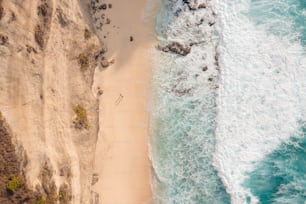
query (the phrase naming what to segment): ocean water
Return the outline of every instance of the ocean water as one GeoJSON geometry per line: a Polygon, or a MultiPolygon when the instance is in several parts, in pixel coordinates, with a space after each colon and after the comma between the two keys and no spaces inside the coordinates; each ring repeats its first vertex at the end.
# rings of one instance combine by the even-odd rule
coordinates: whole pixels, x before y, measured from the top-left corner
{"type": "Polygon", "coordinates": [[[231,203],[293,203],[302,204],[306,202],[305,195],[306,189],[305,166],[305,134],[301,132],[302,127],[300,121],[305,121],[306,105],[306,86],[305,17],[305,1],[294,0],[219,0],[216,6],[219,16],[219,31],[220,35],[219,44],[221,74],[219,84],[217,105],[218,109],[217,115],[218,119],[216,133],[216,149],[214,157],[215,165],[224,184],[231,197],[231,203]]]}
{"type": "Polygon", "coordinates": [[[183,44],[195,43],[187,57],[153,50],[155,62],[153,73],[153,84],[151,130],[151,154],[154,176],[153,187],[155,203],[170,204],[222,204],[232,203],[237,204],[252,203],[268,204],[279,203],[306,204],[306,154],[305,150],[306,93],[306,0],[198,0],[197,3],[208,2],[208,8],[190,12],[182,0],[163,0],[157,20],[157,34],[160,45],[175,42],[183,44]],[[208,26],[207,22],[215,22],[215,26],[208,26]],[[203,72],[202,68],[207,66],[209,71],[203,72]]]}

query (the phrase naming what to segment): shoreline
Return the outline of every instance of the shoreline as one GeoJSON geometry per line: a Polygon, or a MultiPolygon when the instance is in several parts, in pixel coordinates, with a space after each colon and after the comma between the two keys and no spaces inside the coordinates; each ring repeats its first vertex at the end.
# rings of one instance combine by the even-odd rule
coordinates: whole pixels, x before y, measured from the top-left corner
{"type": "Polygon", "coordinates": [[[99,177],[93,186],[93,190],[98,196],[98,201],[102,203],[111,204],[120,203],[131,204],[152,203],[151,180],[151,163],[149,159],[148,145],[149,143],[149,115],[148,108],[152,71],[150,55],[150,50],[156,41],[153,20],[149,25],[143,17],[144,9],[148,9],[146,0],[134,0],[134,2],[122,2],[118,0],[114,0],[104,12],[107,23],[103,25],[103,29],[97,32],[101,39],[106,43],[108,50],[105,56],[107,61],[110,63],[108,67],[95,73],[93,89],[104,93],[100,96],[99,103],[99,124],[100,128],[97,141],[95,157],[94,172],[99,177]]]}

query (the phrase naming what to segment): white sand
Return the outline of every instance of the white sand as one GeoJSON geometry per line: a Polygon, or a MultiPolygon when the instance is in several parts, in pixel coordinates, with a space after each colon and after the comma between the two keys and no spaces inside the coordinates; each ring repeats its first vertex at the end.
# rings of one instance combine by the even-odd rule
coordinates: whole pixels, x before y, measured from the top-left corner
{"type": "Polygon", "coordinates": [[[96,147],[95,172],[99,174],[99,180],[94,187],[94,191],[100,194],[100,202],[104,204],[132,204],[151,203],[151,165],[148,156],[148,129],[149,117],[147,107],[148,96],[150,89],[151,70],[150,63],[150,50],[155,42],[153,26],[153,23],[149,21],[144,22],[142,17],[146,4],[145,0],[132,0],[128,1],[112,0],[112,8],[107,10],[106,14],[111,20],[111,25],[104,25],[102,35],[106,35],[107,45],[109,49],[107,57],[110,60],[115,58],[115,63],[109,67],[104,71],[96,71],[94,88],[100,87],[104,94],[100,98],[100,130],[96,147]],[[130,43],[130,35],[134,40],[130,43]]]}

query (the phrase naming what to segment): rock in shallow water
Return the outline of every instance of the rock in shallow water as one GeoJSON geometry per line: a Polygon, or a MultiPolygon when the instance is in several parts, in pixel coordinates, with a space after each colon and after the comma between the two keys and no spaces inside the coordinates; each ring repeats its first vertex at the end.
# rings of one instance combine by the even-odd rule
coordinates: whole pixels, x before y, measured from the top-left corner
{"type": "Polygon", "coordinates": [[[177,42],[174,42],[165,46],[162,46],[158,45],[158,49],[164,52],[172,52],[180,55],[185,56],[189,54],[191,50],[191,47],[187,46],[185,46],[177,42]]]}

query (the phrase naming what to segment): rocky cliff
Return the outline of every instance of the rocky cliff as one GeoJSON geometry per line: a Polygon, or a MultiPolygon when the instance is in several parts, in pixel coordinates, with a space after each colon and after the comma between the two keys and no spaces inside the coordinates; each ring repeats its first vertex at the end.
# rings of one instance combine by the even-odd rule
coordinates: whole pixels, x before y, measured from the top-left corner
{"type": "MultiPolygon", "coordinates": [[[[0,110],[5,118],[11,130],[12,147],[8,145],[1,145],[1,152],[10,147],[15,154],[16,170],[8,175],[0,175],[4,183],[20,178],[31,194],[28,200],[23,196],[18,202],[18,191],[26,188],[15,188],[16,192],[2,189],[0,197],[11,201],[7,203],[31,203],[36,199],[35,203],[90,203],[91,191],[91,180],[98,126],[98,103],[96,95],[92,91],[93,76],[95,70],[99,65],[99,61],[105,50],[100,47],[100,43],[92,31],[91,22],[85,1],[49,0],[0,0],[0,110]]],[[[10,165],[5,160],[1,160],[1,166],[10,165]]]]}

